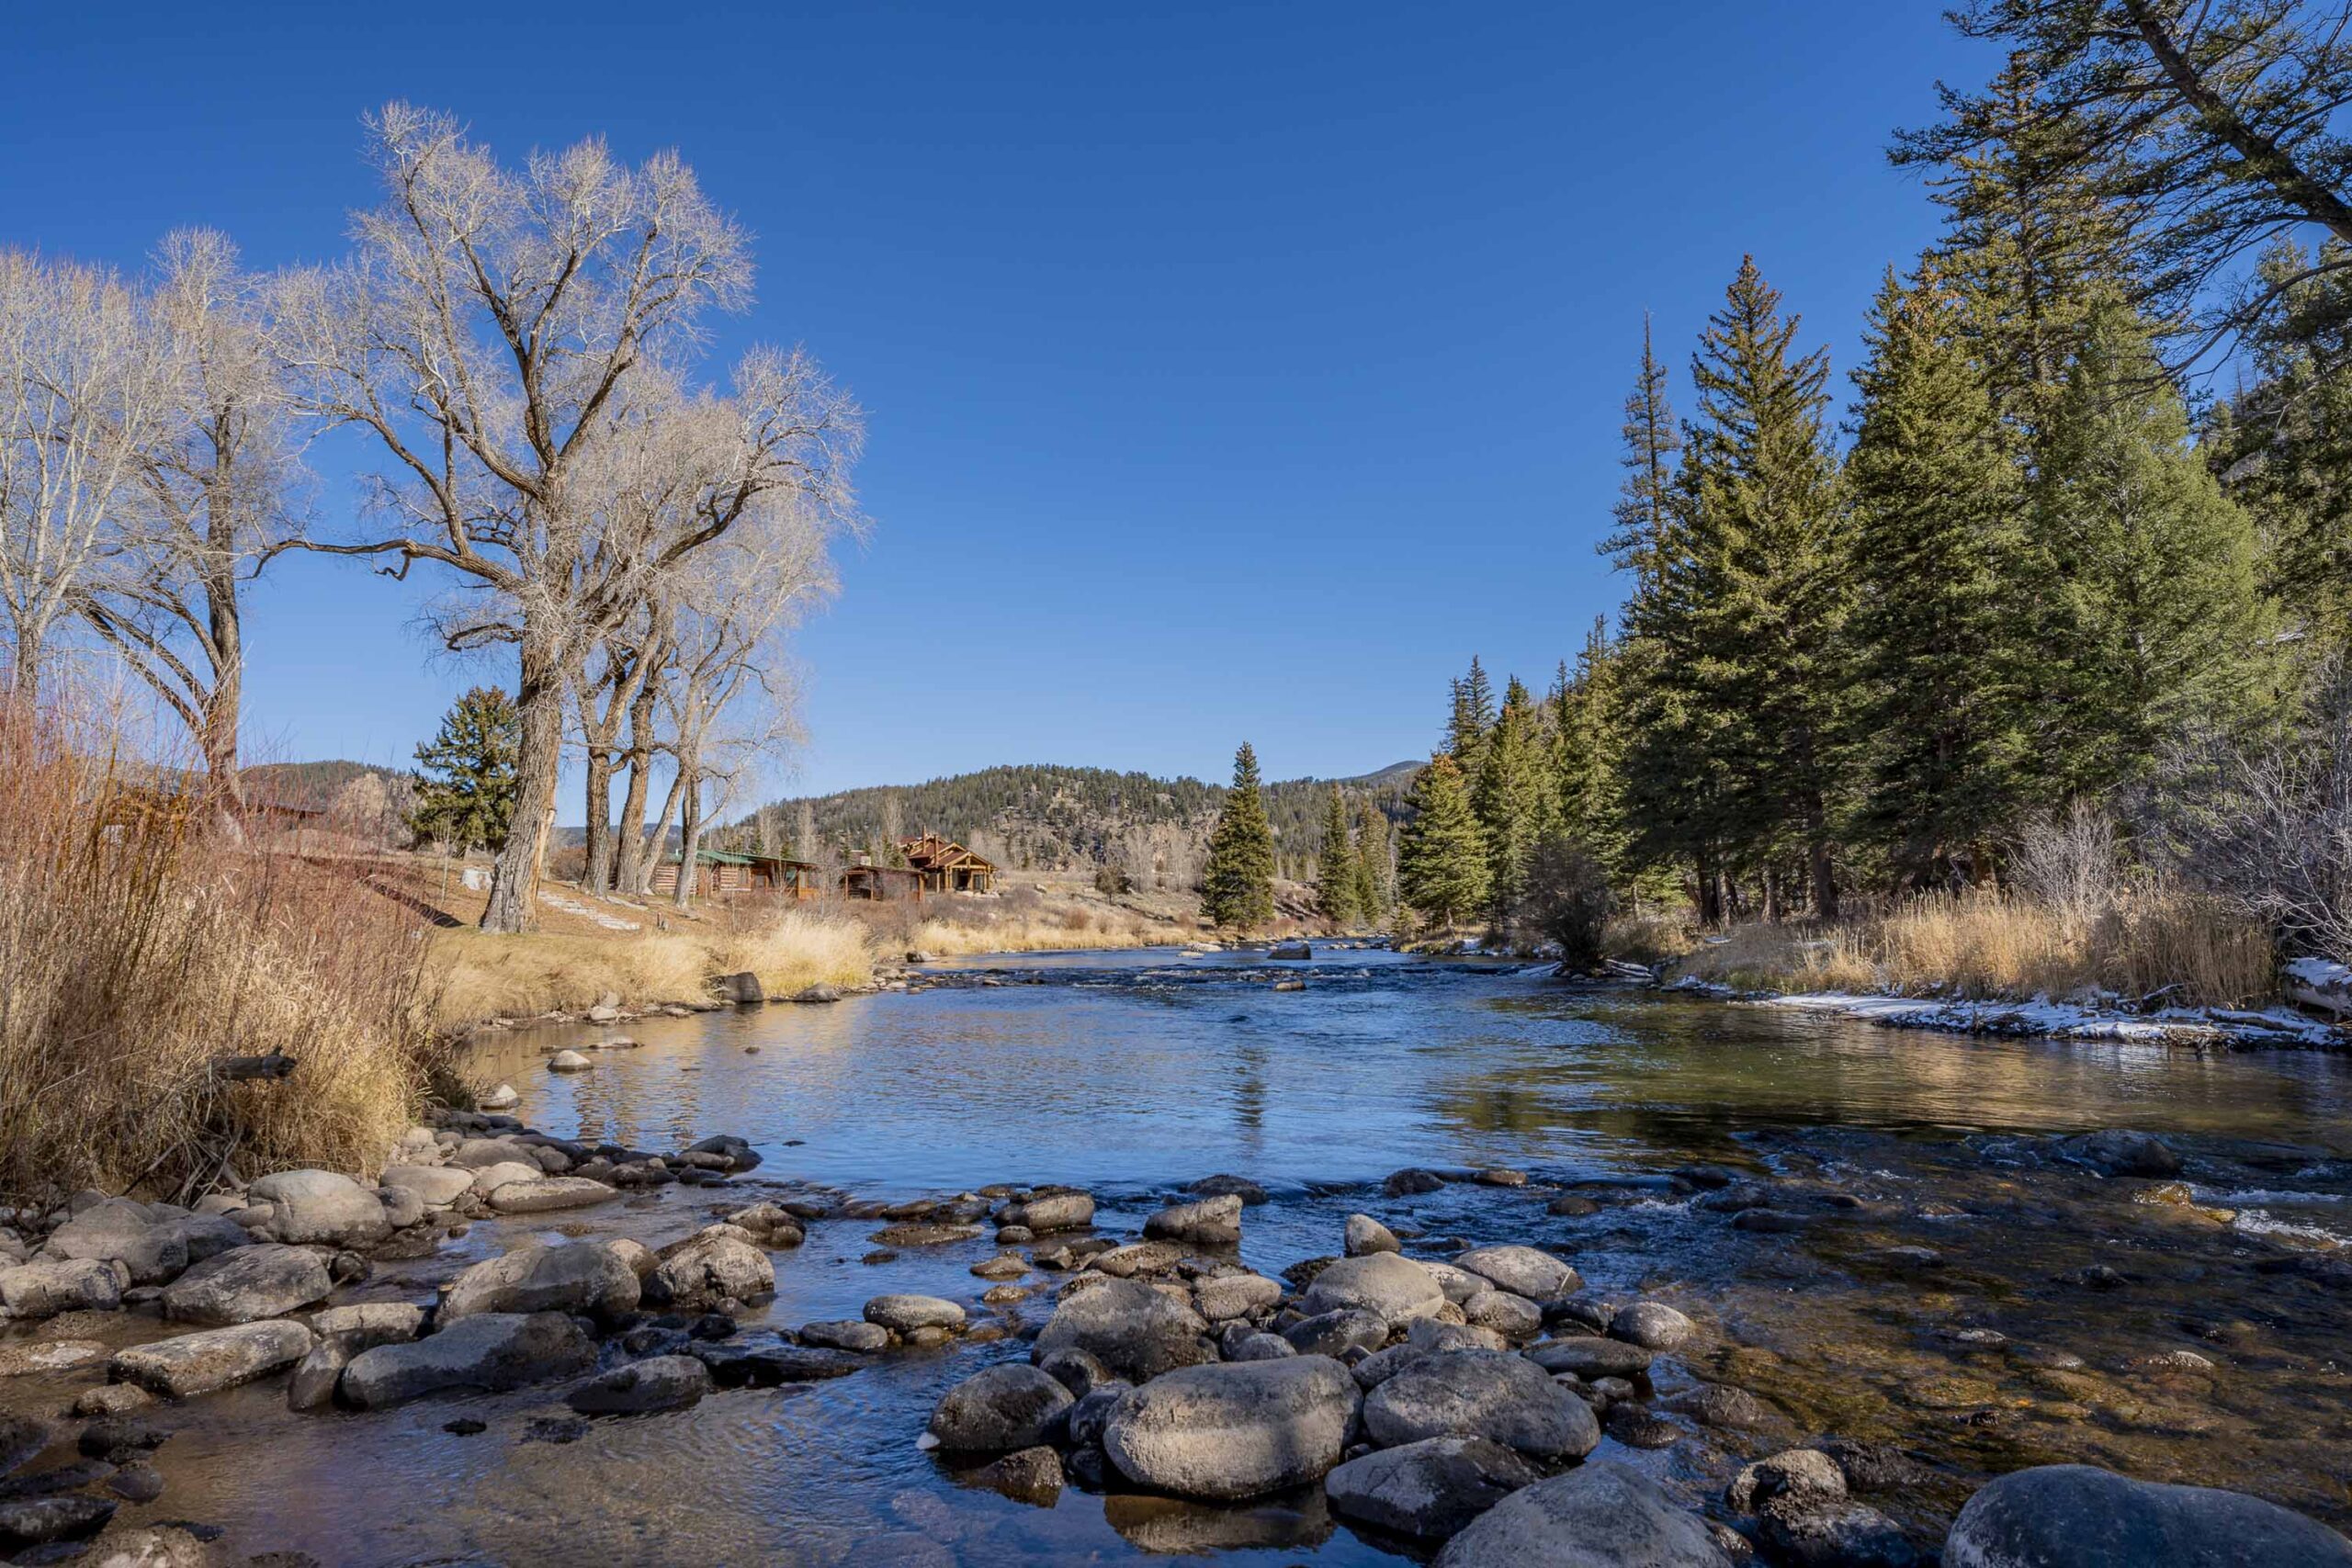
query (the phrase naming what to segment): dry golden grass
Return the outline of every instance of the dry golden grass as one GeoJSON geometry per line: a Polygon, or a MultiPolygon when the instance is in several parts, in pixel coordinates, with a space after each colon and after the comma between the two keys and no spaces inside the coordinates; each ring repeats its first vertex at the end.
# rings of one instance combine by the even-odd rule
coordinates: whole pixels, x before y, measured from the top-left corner
{"type": "Polygon", "coordinates": [[[820,983],[852,988],[873,979],[872,937],[864,924],[844,914],[787,908],[736,924],[717,920],[695,929],[591,935],[547,933],[501,937],[469,930],[439,931],[433,940],[436,1017],[446,1024],[583,1009],[609,991],[634,1002],[698,998],[709,994],[711,977],[747,970],[758,975],[770,995],[786,995],[820,983]]]}
{"type": "Polygon", "coordinates": [[[344,873],[225,830],[217,813],[119,810],[119,785],[156,778],[154,769],[126,762],[123,728],[107,716],[86,720],[0,709],[0,1195],[38,1201],[85,1186],[166,1196],[191,1193],[232,1166],[246,1175],[299,1165],[371,1174],[416,1111],[438,1066],[420,996],[422,944],[415,915],[386,901],[357,897],[344,873]],[[209,1070],[215,1057],[277,1052],[297,1059],[295,1075],[281,1083],[222,1083],[209,1070]]]}
{"type": "Polygon", "coordinates": [[[2189,1005],[2242,1006],[2273,991],[2276,966],[2267,930],[2212,898],[2174,887],[2128,889],[2088,908],[2069,908],[1990,893],[1907,902],[1883,917],[1829,929],[1802,923],[1742,926],[1684,954],[1670,971],[1745,988],[1922,994],[1933,988],[1971,998],[2023,999],[2041,995],[2062,999],[2095,991],[2139,998],[2170,988],[2165,999],[2189,1005]]]}

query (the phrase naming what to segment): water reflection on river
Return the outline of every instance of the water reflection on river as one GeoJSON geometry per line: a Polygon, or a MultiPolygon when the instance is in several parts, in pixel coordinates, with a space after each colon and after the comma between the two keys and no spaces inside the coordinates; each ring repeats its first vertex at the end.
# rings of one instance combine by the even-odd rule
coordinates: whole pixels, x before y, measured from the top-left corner
{"type": "MultiPolygon", "coordinates": [[[[1073,955],[964,965],[930,990],[562,1032],[563,1044],[622,1032],[643,1043],[572,1078],[541,1071],[542,1039],[522,1032],[484,1046],[479,1068],[522,1089],[522,1116],[548,1132],[657,1147],[729,1131],[761,1145],[766,1178],[890,1198],[1001,1182],[1080,1182],[1106,1197],[1104,1225],[1129,1230],[1172,1186],[1222,1170],[1257,1177],[1277,1198],[1246,1216],[1243,1258],[1267,1271],[1336,1248],[1341,1217],[1361,1207],[1422,1235],[1536,1241],[1571,1252],[1597,1290],[1657,1292],[1710,1324],[1712,1346],[1659,1381],[1730,1380],[1777,1401],[1790,1419],[1770,1434],[1699,1433],[1665,1453],[1625,1454],[1698,1501],[1735,1461],[1810,1433],[1897,1440],[1932,1462],[1936,1479],[1889,1507],[1928,1538],[1983,1472],[2049,1458],[2082,1457],[2151,1476],[2247,1485],[2346,1525],[2341,1461],[2352,1338],[2327,1262],[2352,1187],[2352,1073],[2342,1059],[2308,1054],[2201,1056],[2141,1047],[1959,1040],[1748,1008],[1567,989],[1531,973],[1338,951],[1319,956],[1306,991],[1274,992],[1270,967],[1240,956],[1073,955]],[[2107,1125],[2163,1132],[2189,1154],[2193,1197],[2239,1213],[2226,1224],[2052,1162],[2031,1135],[2107,1125]],[[1710,1159],[1847,1196],[1796,1235],[1747,1235],[1665,1189],[1664,1171],[1710,1159]],[[1463,1185],[1409,1200],[1381,1198],[1377,1179],[1402,1166],[1515,1166],[1537,1179],[1521,1192],[1463,1185]],[[2192,1345],[2223,1365],[2214,1378],[2150,1380],[2125,1370],[2132,1358],[2192,1345]],[[1585,1219],[1551,1218],[1544,1201],[1575,1183],[1603,1204],[1585,1219]],[[1927,1242],[1944,1264],[1924,1276],[1891,1268],[1883,1248],[1927,1242]],[[2087,1263],[2112,1263],[2128,1286],[2094,1293],[2073,1280],[2087,1263]]],[[[1397,1562],[1396,1551],[1333,1523],[1314,1494],[1231,1511],[1069,1492],[1047,1512],[967,1488],[913,1444],[938,1392],[1017,1343],[887,1357],[854,1378],[808,1388],[721,1393],[688,1413],[605,1424],[571,1445],[520,1440],[548,1393],[420,1404],[386,1416],[288,1417],[274,1389],[248,1389],[175,1414],[184,1429],[160,1458],[173,1489],[142,1517],[217,1519],[245,1550],[300,1547],[330,1562],[958,1563],[1112,1561],[1181,1550],[1250,1563],[1397,1562]],[[476,1438],[441,1431],[458,1414],[490,1422],[476,1438]]],[[[846,1315],[880,1292],[918,1289],[976,1303],[985,1242],[867,1260],[873,1223],[831,1221],[779,1262],[774,1325],[846,1315]]],[[[675,1188],[643,1206],[590,1212],[595,1234],[683,1235],[712,1202],[675,1188]]],[[[525,1232],[515,1222],[480,1227],[458,1253],[379,1278],[370,1294],[407,1295],[525,1232]]]]}

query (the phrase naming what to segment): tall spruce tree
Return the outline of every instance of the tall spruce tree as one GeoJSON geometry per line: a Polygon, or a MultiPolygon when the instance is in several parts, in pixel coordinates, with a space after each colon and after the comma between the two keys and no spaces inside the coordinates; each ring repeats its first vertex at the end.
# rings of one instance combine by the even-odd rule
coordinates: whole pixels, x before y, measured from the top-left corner
{"type": "Polygon", "coordinates": [[[2111,303],[2098,314],[2052,418],[2046,459],[2032,496],[2036,532],[2052,564],[2054,585],[2044,641],[2057,667],[2047,683],[2058,700],[2039,750],[2048,784],[2056,795],[2098,796],[2148,777],[2163,742],[2186,731],[2228,728],[2260,715],[2270,689],[2274,615],[2259,591],[2256,539],[2248,517],[2228,498],[2193,446],[2181,400],[2160,368],[2145,328],[2126,307],[2111,303]]]}
{"type": "Polygon", "coordinates": [[[1951,876],[1963,861],[1973,875],[1986,869],[1985,843],[2014,817],[2026,786],[2020,773],[2030,746],[2034,621],[2019,478],[1983,369],[1972,352],[1967,302],[1930,257],[1907,288],[1889,271],[1871,312],[1869,361],[1854,377],[1860,395],[1859,428],[1846,468],[1857,601],[1849,628],[1859,663],[1851,718],[1860,779],[1854,818],[1861,835],[1884,846],[1898,878],[1917,889],[1951,876]]]}
{"type": "Polygon", "coordinates": [[[1568,838],[1584,845],[1614,883],[1625,878],[1627,844],[1618,788],[1623,759],[1619,680],[1616,655],[1608,637],[1605,621],[1596,618],[1578,654],[1573,673],[1563,662],[1550,699],[1554,716],[1552,765],[1559,826],[1568,838]]]}
{"type": "Polygon", "coordinates": [[[1452,705],[1447,727],[1447,750],[1466,778],[1475,778],[1483,757],[1486,741],[1497,717],[1491,683],[1477,657],[1474,655],[1467,675],[1452,683],[1452,705]]]}
{"type": "Polygon", "coordinates": [[[1686,500],[1677,525],[1688,537],[1686,603],[1695,616],[1694,695],[1712,709],[1726,773],[1725,825],[1736,847],[1763,866],[1787,852],[1802,855],[1816,914],[1835,919],[1838,897],[1829,814],[1835,791],[1846,584],[1843,522],[1825,428],[1826,355],[1793,352],[1800,319],[1781,314],[1780,297],[1746,256],[1692,362],[1700,413],[1687,433],[1686,500]]]}
{"type": "Polygon", "coordinates": [[[1636,593],[1654,582],[1668,566],[1670,556],[1676,461],[1683,443],[1668,395],[1668,373],[1655,355],[1651,320],[1645,313],[1641,360],[1634,388],[1625,400],[1620,463],[1625,471],[1619,500],[1612,510],[1613,528],[1600,547],[1618,568],[1633,574],[1636,593]]]}
{"type": "Polygon", "coordinates": [[[1557,828],[1556,795],[1547,790],[1535,708],[1526,687],[1514,676],[1507,681],[1506,694],[1487,739],[1472,788],[1472,806],[1487,852],[1488,916],[1498,932],[1507,932],[1513,920],[1534,847],[1557,828]]]}
{"type": "Polygon", "coordinates": [[[1232,783],[1210,838],[1204,877],[1203,913],[1216,926],[1246,931],[1263,926],[1272,919],[1275,854],[1272,830],[1264,806],[1258,761],[1252,747],[1246,741],[1236,751],[1232,783]]]}
{"type": "Polygon", "coordinates": [[[447,713],[434,739],[414,748],[418,765],[410,825],[418,833],[453,845],[462,852],[503,842],[516,802],[516,763],[521,738],[519,715],[513,698],[502,689],[476,686],[460,695],[447,713]]]}
{"type": "Polygon", "coordinates": [[[1318,911],[1333,924],[1346,928],[1363,916],[1361,876],[1358,857],[1351,843],[1347,801],[1336,783],[1329,790],[1318,859],[1317,892],[1318,911]]]}
{"type": "Polygon", "coordinates": [[[1432,926],[1445,928],[1483,909],[1488,893],[1488,859],[1462,772],[1453,758],[1441,750],[1416,775],[1406,803],[1412,813],[1401,833],[1397,875],[1399,897],[1432,926]]]}
{"type": "Polygon", "coordinates": [[[1387,817],[1376,801],[1366,799],[1361,803],[1355,865],[1357,876],[1356,899],[1360,916],[1366,925],[1376,928],[1385,925],[1392,916],[1396,900],[1396,873],[1391,852],[1391,837],[1387,817]]]}

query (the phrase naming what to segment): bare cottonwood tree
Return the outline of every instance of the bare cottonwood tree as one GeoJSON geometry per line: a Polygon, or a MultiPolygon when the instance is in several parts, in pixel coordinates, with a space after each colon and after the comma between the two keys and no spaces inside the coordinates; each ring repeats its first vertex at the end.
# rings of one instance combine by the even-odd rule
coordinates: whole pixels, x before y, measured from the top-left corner
{"type": "Polygon", "coordinates": [[[496,857],[483,929],[515,932],[535,924],[535,885],[557,779],[567,708],[586,660],[663,574],[727,533],[770,493],[786,491],[831,514],[849,515],[848,470],[860,441],[858,412],[802,354],[756,350],[738,365],[728,395],[689,392],[681,378],[706,310],[739,308],[748,299],[752,268],[744,233],[704,197],[689,168],[669,152],[628,169],[594,140],[506,169],[445,115],[394,103],[367,122],[387,198],[356,219],[356,255],[344,265],[290,275],[276,309],[279,344],[301,407],[322,423],[372,434],[388,461],[374,485],[375,511],[390,522],[378,536],[316,548],[395,558],[394,576],[423,561],[450,570],[482,598],[458,646],[511,643],[517,653],[520,731],[514,826],[496,857]],[[666,445],[684,460],[690,498],[651,513],[613,504],[612,476],[635,471],[616,455],[633,442],[666,445]]]}
{"type": "Polygon", "coordinates": [[[114,559],[83,600],[84,617],[185,725],[198,749],[217,797],[232,807],[240,803],[239,745],[243,662],[242,586],[295,532],[292,501],[300,476],[284,398],[266,341],[258,281],[241,268],[234,244],[215,231],[182,230],[166,236],[157,254],[160,276],[145,312],[164,373],[160,417],[135,463],[136,502],[120,509],[114,559]]]}
{"type": "Polygon", "coordinates": [[[0,250],[0,607],[7,616],[15,696],[27,703],[37,697],[51,637],[85,604],[96,573],[107,565],[120,513],[136,494],[139,466],[164,410],[166,379],[157,335],[148,331],[135,293],[109,271],[0,250]]]}

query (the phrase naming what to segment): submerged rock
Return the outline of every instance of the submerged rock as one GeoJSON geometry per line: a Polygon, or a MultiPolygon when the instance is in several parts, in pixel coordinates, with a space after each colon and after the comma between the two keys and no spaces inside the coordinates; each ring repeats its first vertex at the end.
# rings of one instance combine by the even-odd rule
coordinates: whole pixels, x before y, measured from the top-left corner
{"type": "Polygon", "coordinates": [[[2054,1465],[2028,1469],[1999,1477],[1977,1492],[1963,1507],[1946,1539],[1943,1558],[1946,1568],[2137,1568],[2160,1563],[2168,1568],[2236,1568],[2251,1564],[2295,1564],[2299,1568],[2344,1568],[2352,1562],[2352,1540],[2301,1514],[2252,1496],[2225,1490],[2135,1481],[2090,1465],[2054,1465]]]}
{"type": "Polygon", "coordinates": [[[1607,1462],[1588,1465],[1516,1491],[1453,1538],[1435,1561],[1435,1568],[1730,1568],[1730,1562],[1700,1517],[1675,1506],[1658,1485],[1624,1466],[1607,1462]]]}
{"type": "Polygon", "coordinates": [[[1197,1366],[1170,1372],[1122,1397],[1103,1430],[1103,1450],[1121,1472],[1139,1484],[1187,1496],[1226,1500],[1250,1497],[1318,1479],[1340,1461],[1361,1394],[1344,1366],[1326,1357],[1305,1356],[1259,1361],[1197,1366]]]}
{"type": "Polygon", "coordinates": [[[1388,1531],[1429,1539],[1450,1538],[1503,1498],[1540,1479],[1540,1474],[1513,1450],[1484,1438],[1448,1436],[1433,1438],[1367,1454],[1339,1466],[1326,1477],[1326,1489],[1334,1508],[1344,1516],[1388,1531]]]}
{"type": "Polygon", "coordinates": [[[2106,1129],[2061,1140],[2058,1148],[2061,1157],[2087,1167],[2106,1176],[2164,1178],[2178,1174],[2183,1166],[2179,1156],[2167,1143],[2153,1134],[2124,1129],[2106,1129]]]}

